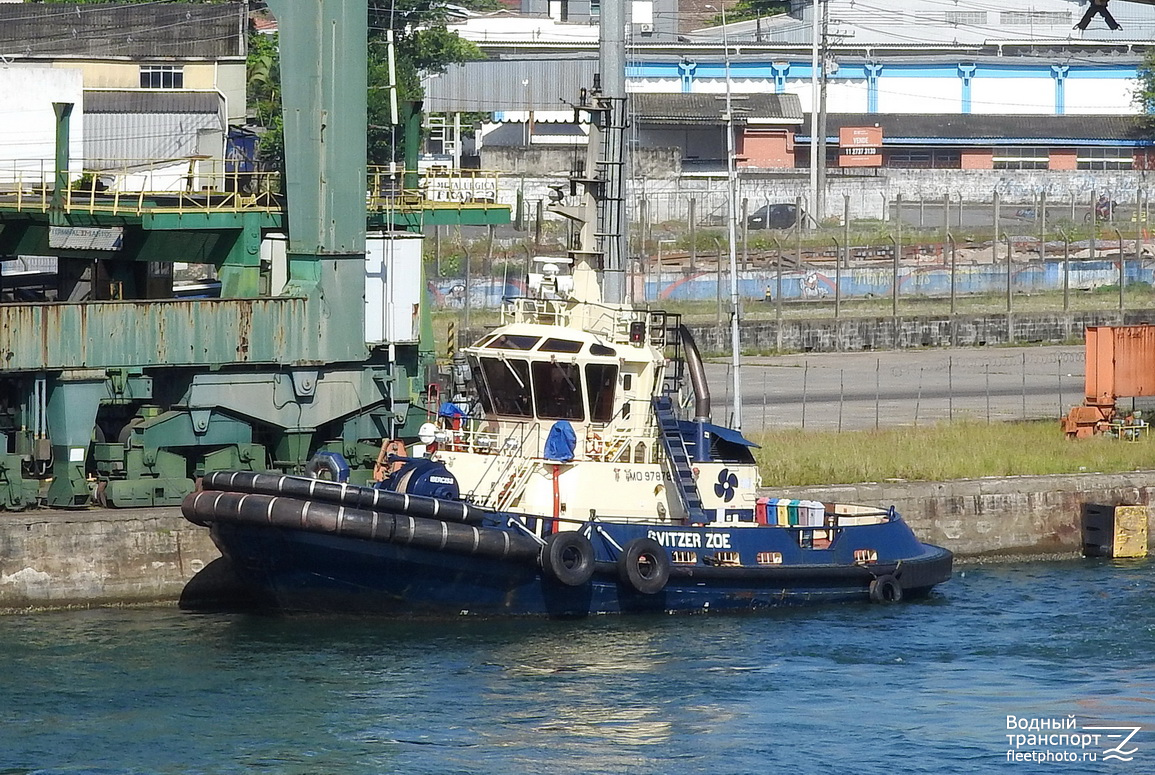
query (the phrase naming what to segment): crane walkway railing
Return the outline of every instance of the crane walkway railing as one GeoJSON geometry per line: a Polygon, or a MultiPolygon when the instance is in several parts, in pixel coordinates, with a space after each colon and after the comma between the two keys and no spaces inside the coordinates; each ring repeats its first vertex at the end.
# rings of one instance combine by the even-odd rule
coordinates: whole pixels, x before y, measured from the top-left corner
{"type": "MultiPolygon", "coordinates": [[[[198,213],[283,212],[284,202],[280,172],[247,170],[232,162],[205,156],[163,160],[128,160],[106,161],[97,166],[71,165],[66,174],[68,185],[57,197],[55,163],[51,160],[11,160],[0,163],[0,209],[44,213],[59,207],[63,212],[128,216],[167,213],[183,214],[198,213]]],[[[370,213],[479,209],[507,206],[498,204],[499,174],[475,170],[430,170],[418,175],[381,166],[367,169],[366,204],[370,213]]]]}

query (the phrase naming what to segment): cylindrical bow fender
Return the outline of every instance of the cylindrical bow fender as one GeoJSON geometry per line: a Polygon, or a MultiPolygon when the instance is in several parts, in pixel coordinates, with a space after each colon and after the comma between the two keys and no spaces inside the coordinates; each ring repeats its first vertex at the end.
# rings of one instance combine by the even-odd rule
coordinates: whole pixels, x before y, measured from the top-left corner
{"type": "Polygon", "coordinates": [[[203,477],[202,487],[207,490],[250,493],[317,501],[362,509],[391,512],[448,522],[475,524],[497,517],[497,513],[465,502],[409,494],[294,476],[248,472],[210,472],[203,477]]]}
{"type": "Polygon", "coordinates": [[[204,490],[188,495],[182,504],[182,512],[189,521],[204,526],[224,522],[290,529],[406,545],[458,554],[490,557],[497,559],[537,562],[540,544],[530,537],[497,528],[481,528],[404,515],[365,510],[314,500],[302,500],[258,494],[204,490]]]}

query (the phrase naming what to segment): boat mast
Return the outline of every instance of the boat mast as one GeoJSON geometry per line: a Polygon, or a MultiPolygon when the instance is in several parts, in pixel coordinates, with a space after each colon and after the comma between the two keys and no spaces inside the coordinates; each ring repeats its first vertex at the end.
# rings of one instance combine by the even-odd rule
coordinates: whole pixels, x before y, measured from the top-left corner
{"type": "MultiPolygon", "coordinates": [[[[598,238],[601,242],[603,261],[603,290],[605,301],[612,303],[623,303],[625,296],[625,267],[627,248],[624,185],[624,142],[626,89],[625,84],[625,2],[610,1],[601,5],[599,54],[602,97],[610,109],[602,114],[606,119],[601,129],[601,155],[597,162],[596,174],[603,180],[603,195],[599,201],[598,238]]],[[[590,143],[596,139],[591,131],[590,143]]]]}
{"type": "Polygon", "coordinates": [[[568,250],[574,266],[574,298],[584,302],[623,303],[625,298],[625,271],[627,247],[625,208],[624,140],[625,118],[625,27],[623,3],[610,2],[602,8],[599,69],[591,89],[581,88],[579,102],[574,105],[576,116],[584,113],[589,116],[589,135],[585,162],[571,173],[571,196],[577,186],[583,187],[579,203],[566,204],[567,195],[557,186],[549,210],[580,226],[579,245],[568,250]]]}

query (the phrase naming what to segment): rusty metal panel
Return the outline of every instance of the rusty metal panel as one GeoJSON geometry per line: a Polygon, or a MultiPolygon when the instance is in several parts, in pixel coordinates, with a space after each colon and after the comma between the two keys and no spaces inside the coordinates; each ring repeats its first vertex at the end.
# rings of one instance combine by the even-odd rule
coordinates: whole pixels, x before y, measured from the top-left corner
{"type": "Polygon", "coordinates": [[[238,299],[0,305],[0,367],[7,371],[35,371],[74,368],[107,368],[133,366],[207,366],[234,363],[292,363],[358,360],[366,356],[359,329],[330,325],[323,299],[280,298],[276,299],[238,299]],[[342,330],[352,336],[335,335],[342,330]]]}
{"type": "Polygon", "coordinates": [[[1155,395],[1155,327],[1142,325],[1114,327],[1114,390],[1116,396],[1141,397],[1155,395]]]}
{"type": "Polygon", "coordinates": [[[1109,403],[1113,401],[1113,355],[1111,327],[1087,327],[1085,333],[1085,397],[1088,404],[1109,403]]]}
{"type": "Polygon", "coordinates": [[[1086,365],[1085,382],[1087,402],[1101,404],[1110,403],[1117,397],[1141,397],[1155,395],[1155,326],[1107,326],[1089,327],[1086,331],[1086,365]]]}

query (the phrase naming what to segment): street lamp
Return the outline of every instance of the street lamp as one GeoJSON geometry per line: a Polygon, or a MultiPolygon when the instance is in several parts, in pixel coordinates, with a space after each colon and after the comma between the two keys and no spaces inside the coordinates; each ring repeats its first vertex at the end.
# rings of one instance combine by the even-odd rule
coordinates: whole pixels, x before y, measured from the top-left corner
{"type": "Polygon", "coordinates": [[[722,34],[725,80],[725,115],[727,158],[727,180],[729,263],[731,308],[730,313],[733,386],[732,423],[735,430],[741,430],[742,422],[740,366],[740,328],[739,323],[740,307],[736,249],[737,243],[737,179],[735,163],[735,149],[732,87],[725,6],[719,2],[719,8],[709,5],[704,6],[720,12],[722,23],[722,34]]]}

